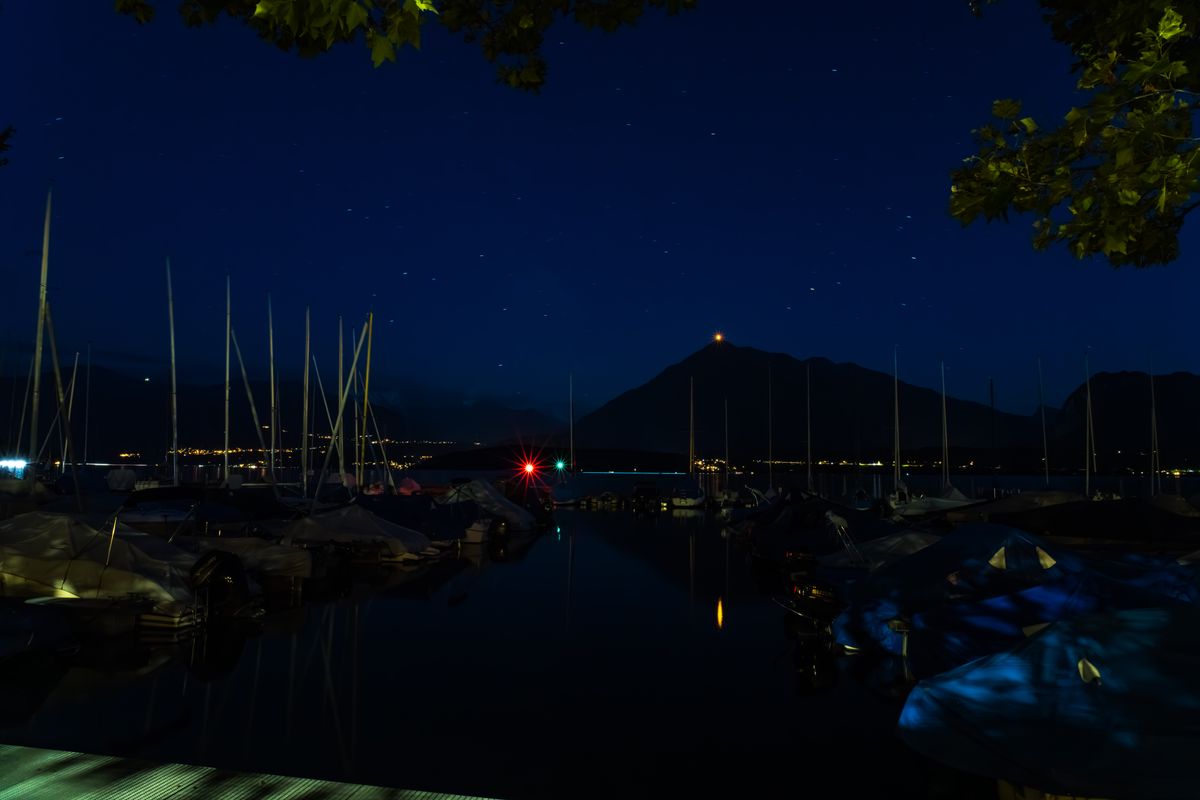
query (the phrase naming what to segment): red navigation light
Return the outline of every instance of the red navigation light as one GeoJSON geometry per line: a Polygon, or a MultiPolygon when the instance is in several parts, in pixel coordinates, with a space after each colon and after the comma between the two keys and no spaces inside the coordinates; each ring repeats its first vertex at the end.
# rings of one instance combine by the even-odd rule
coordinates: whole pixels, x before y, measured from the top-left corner
{"type": "Polygon", "coordinates": [[[531,462],[526,462],[524,466],[524,472],[529,475],[532,475],[536,469],[535,465],[531,462]]]}

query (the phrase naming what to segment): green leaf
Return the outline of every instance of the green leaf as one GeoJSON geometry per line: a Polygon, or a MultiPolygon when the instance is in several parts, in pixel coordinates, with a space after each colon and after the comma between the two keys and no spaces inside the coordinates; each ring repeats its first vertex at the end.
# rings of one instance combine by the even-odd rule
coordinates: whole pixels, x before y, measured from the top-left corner
{"type": "Polygon", "coordinates": [[[1115,161],[1118,168],[1124,167],[1133,161],[1134,152],[1132,148],[1124,148],[1117,151],[1115,161]]]}
{"type": "Polygon", "coordinates": [[[1026,134],[1034,134],[1038,129],[1036,122],[1030,117],[1024,117],[1019,120],[1020,124],[1024,127],[1026,134]]]}
{"type": "Polygon", "coordinates": [[[1125,236],[1118,232],[1113,228],[1106,228],[1104,232],[1104,243],[1102,247],[1102,251],[1106,256],[1115,253],[1127,254],[1127,242],[1125,236]]]}
{"type": "Polygon", "coordinates": [[[1127,206],[1137,205],[1141,198],[1141,194],[1134,189],[1125,188],[1118,190],[1118,201],[1120,205],[1127,206]]]}
{"type": "Polygon", "coordinates": [[[1021,109],[1021,103],[1013,99],[1001,99],[993,102],[992,111],[993,115],[1001,119],[1013,119],[1017,117],[1021,109]]]}
{"type": "Polygon", "coordinates": [[[345,15],[345,21],[347,30],[352,32],[361,26],[366,25],[369,15],[366,8],[356,2],[352,2],[346,10],[345,15]]]}
{"type": "Polygon", "coordinates": [[[385,61],[395,61],[395,50],[392,42],[387,37],[380,35],[374,35],[370,37],[370,43],[373,65],[377,68],[385,61]]]}
{"type": "Polygon", "coordinates": [[[1185,29],[1181,15],[1172,8],[1169,7],[1165,9],[1163,16],[1158,25],[1158,36],[1165,41],[1169,41],[1183,33],[1185,29]]]}

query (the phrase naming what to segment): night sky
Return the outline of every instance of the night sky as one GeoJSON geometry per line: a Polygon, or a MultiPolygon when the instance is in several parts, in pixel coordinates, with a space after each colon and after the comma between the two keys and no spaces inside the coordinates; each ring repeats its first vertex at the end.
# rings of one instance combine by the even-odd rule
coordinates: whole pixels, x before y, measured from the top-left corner
{"type": "Polygon", "coordinates": [[[1017,95],[1037,121],[1052,124],[1072,102],[1068,51],[1052,41],[1031,0],[1008,0],[974,19],[963,2],[768,3],[762,16],[746,16],[743,5],[706,0],[698,11],[672,18],[652,12],[634,28],[605,35],[563,21],[548,33],[549,83],[539,96],[502,87],[478,50],[427,24],[424,46],[374,70],[365,47],[350,47],[310,61],[278,51],[235,22],[187,30],[169,1],[147,27],[112,12],[112,3],[9,2],[0,13],[0,126],[16,125],[10,164],[0,170],[0,264],[7,283],[0,304],[5,374],[25,373],[12,348],[32,338],[45,191],[55,186],[50,287],[63,359],[92,341],[96,361],[161,375],[167,359],[164,257],[173,259],[182,380],[221,380],[225,273],[233,276],[235,324],[253,372],[266,373],[266,293],[273,294],[279,364],[286,374],[300,372],[304,306],[311,303],[321,369],[332,376],[337,314],[356,327],[370,307],[377,317],[373,384],[408,392],[413,383],[561,408],[571,370],[581,407],[595,407],[704,345],[716,329],[738,344],[891,370],[893,346],[898,346],[902,379],[933,387],[944,356],[951,394],[984,401],[993,375],[1000,407],[1030,413],[1037,403],[1036,358],[1044,359],[1048,402],[1055,405],[1082,380],[1085,350],[1094,369],[1198,370],[1187,325],[1200,290],[1193,234],[1185,235],[1179,263],[1137,272],[1030,249],[1028,220],[964,229],[946,213],[950,170],[971,151],[970,130],[988,119],[992,99],[1017,95]]]}

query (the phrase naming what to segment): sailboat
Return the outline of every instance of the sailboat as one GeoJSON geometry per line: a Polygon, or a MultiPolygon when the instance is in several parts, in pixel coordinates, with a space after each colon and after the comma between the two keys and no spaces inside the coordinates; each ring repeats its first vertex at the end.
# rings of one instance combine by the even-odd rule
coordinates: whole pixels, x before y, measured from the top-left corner
{"type": "Polygon", "coordinates": [[[897,513],[902,513],[902,509],[909,504],[911,498],[907,488],[901,477],[900,446],[899,408],[898,348],[894,348],[894,404],[893,427],[894,432],[893,483],[893,491],[888,497],[888,502],[897,513]]]}
{"type": "Polygon", "coordinates": [[[897,508],[897,514],[902,517],[914,517],[934,512],[954,509],[973,504],[978,501],[970,499],[952,484],[950,476],[950,463],[947,412],[947,399],[944,361],[940,364],[941,378],[941,423],[942,445],[942,487],[940,496],[908,497],[907,502],[897,508]]]}
{"type": "Polygon", "coordinates": [[[570,450],[569,461],[564,475],[560,468],[561,480],[550,490],[552,504],[557,507],[571,507],[578,506],[584,497],[578,481],[575,477],[575,461],[573,425],[574,421],[573,404],[573,373],[569,378],[569,438],[570,450]]]}
{"type": "Polygon", "coordinates": [[[703,508],[707,499],[694,474],[695,456],[694,413],[694,379],[689,379],[689,451],[688,478],[675,487],[671,494],[670,503],[672,508],[681,509],[696,509],[703,508]]]}

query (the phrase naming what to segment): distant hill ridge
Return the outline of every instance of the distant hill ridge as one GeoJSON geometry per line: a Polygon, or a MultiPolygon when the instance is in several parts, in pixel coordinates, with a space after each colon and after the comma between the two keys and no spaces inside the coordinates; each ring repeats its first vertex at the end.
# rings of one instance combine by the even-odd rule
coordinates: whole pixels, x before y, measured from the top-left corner
{"type": "MultiPolygon", "coordinates": [[[[803,460],[806,446],[805,409],[810,374],[813,459],[891,463],[893,443],[893,375],[847,363],[836,363],[822,357],[802,358],[716,341],[575,421],[575,439],[579,448],[678,454],[679,469],[686,469],[689,382],[694,381],[696,443],[699,456],[719,457],[724,454],[726,400],[731,457],[742,462],[766,458],[768,447],[768,379],[772,387],[773,455],[778,460],[803,460]]],[[[404,392],[393,389],[372,406],[382,434],[395,439],[450,440],[469,446],[519,442],[566,447],[566,422],[543,413],[487,401],[468,403],[419,398],[397,409],[404,392]]],[[[165,380],[135,377],[92,366],[89,459],[109,460],[119,452],[140,452],[145,460],[163,459],[169,440],[169,394],[165,380]]],[[[1150,378],[1145,372],[1098,373],[1090,379],[1100,469],[1145,469],[1150,463],[1150,378]]],[[[948,397],[947,416],[953,463],[1001,464],[1041,470],[1042,445],[1040,414],[1025,416],[991,409],[980,403],[948,397]]],[[[1200,463],[1200,376],[1182,372],[1154,377],[1162,464],[1183,467],[1200,463]]],[[[941,392],[900,381],[900,425],[902,458],[930,462],[941,458],[941,392]]],[[[223,385],[179,386],[180,442],[185,447],[219,448],[223,435],[223,385]]],[[[1082,469],[1086,387],[1080,386],[1067,397],[1061,409],[1046,408],[1051,468],[1082,469]]],[[[0,446],[13,455],[27,452],[29,428],[17,442],[26,376],[0,378],[0,404],[11,406],[7,425],[0,429],[0,446]]],[[[238,378],[231,386],[231,442],[240,447],[257,446],[244,386],[238,378]]],[[[301,391],[298,381],[285,381],[280,392],[285,447],[299,442],[301,391]]],[[[56,413],[53,376],[48,370],[43,378],[40,426],[44,435],[56,413]]],[[[82,456],[84,389],[82,368],[74,400],[73,435],[82,456]]],[[[251,382],[260,417],[267,417],[268,386],[251,382]]],[[[318,433],[330,429],[319,397],[314,411],[318,433]]]]}
{"type": "MultiPolygon", "coordinates": [[[[894,376],[850,363],[836,363],[821,357],[802,359],[724,342],[711,343],[640,386],[622,394],[576,422],[576,442],[581,446],[688,452],[688,384],[693,381],[697,452],[704,457],[724,454],[726,401],[731,457],[737,460],[766,458],[768,448],[768,389],[771,385],[772,448],[775,459],[803,460],[806,446],[806,393],[810,391],[813,460],[892,461],[894,426],[894,376]]],[[[954,463],[1022,463],[1040,470],[1043,455],[1040,413],[1025,416],[994,410],[981,403],[950,397],[946,401],[949,439],[954,463]]],[[[1092,377],[1093,409],[1101,468],[1135,467],[1149,458],[1150,382],[1146,372],[1100,373],[1092,377]]],[[[1200,420],[1192,410],[1200,407],[1200,377],[1187,372],[1154,377],[1163,463],[1182,466],[1200,461],[1200,420]]],[[[941,392],[899,381],[900,444],[902,458],[941,459],[941,392]]],[[[1062,409],[1046,409],[1052,468],[1083,468],[1084,388],[1070,394],[1062,409]]]]}

